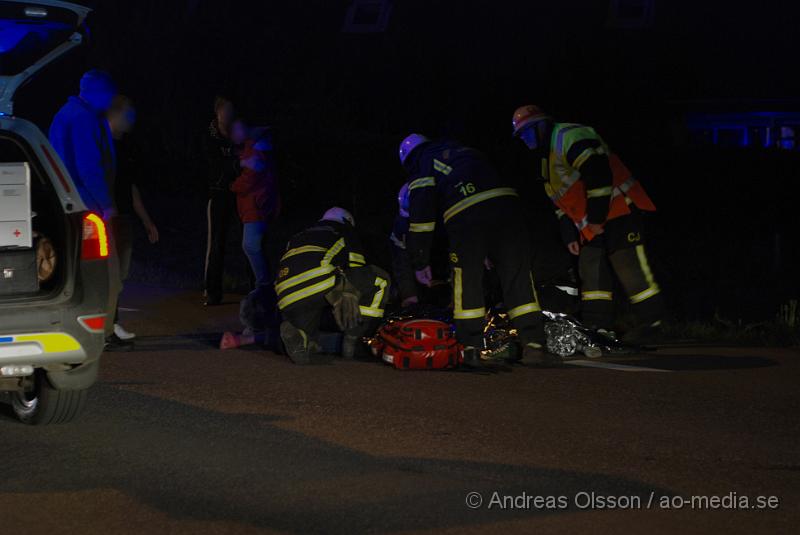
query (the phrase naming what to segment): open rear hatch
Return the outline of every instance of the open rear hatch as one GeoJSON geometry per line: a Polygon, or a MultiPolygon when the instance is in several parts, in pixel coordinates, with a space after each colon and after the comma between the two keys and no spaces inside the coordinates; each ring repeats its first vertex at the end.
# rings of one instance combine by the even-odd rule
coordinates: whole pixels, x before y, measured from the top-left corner
{"type": "Polygon", "coordinates": [[[74,4],[52,0],[25,1],[11,0],[0,0],[0,114],[9,115],[13,114],[13,98],[17,89],[44,67],[81,43],[82,37],[79,30],[90,9],[74,4]]]}
{"type": "Polygon", "coordinates": [[[51,295],[62,287],[76,254],[75,217],[67,214],[79,205],[69,197],[75,185],[63,174],[63,168],[51,155],[52,149],[37,129],[23,120],[12,118],[15,92],[44,67],[81,43],[80,27],[90,10],[78,5],[52,0],[28,1],[0,0],[0,301],[51,295]]]}

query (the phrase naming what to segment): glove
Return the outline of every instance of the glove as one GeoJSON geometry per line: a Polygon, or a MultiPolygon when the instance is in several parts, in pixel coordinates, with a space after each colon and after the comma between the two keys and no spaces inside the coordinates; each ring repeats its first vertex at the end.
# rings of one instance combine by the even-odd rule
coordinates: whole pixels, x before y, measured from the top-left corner
{"type": "Polygon", "coordinates": [[[359,304],[360,298],[360,292],[349,282],[344,274],[340,274],[336,284],[332,290],[325,296],[327,301],[332,305],[334,318],[339,328],[343,331],[347,331],[356,327],[361,322],[361,316],[359,304]]]}

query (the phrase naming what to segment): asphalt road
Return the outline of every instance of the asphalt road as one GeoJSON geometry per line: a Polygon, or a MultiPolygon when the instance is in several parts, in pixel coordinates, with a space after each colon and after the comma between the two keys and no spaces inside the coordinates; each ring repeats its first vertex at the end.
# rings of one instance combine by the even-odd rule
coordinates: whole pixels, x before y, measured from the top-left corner
{"type": "Polygon", "coordinates": [[[224,328],[236,326],[236,304],[204,311],[197,295],[137,287],[127,293],[123,320],[141,336],[136,352],[105,354],[100,381],[91,392],[87,413],[72,425],[38,428],[17,424],[5,409],[0,415],[0,533],[329,533],[406,532],[483,533],[796,533],[800,520],[800,396],[800,354],[797,350],[750,348],[664,348],[654,353],[617,359],[618,369],[575,366],[550,371],[519,367],[502,373],[402,372],[377,363],[339,362],[328,366],[296,367],[280,356],[257,350],[219,351],[213,347],[224,328]],[[723,507],[735,496],[737,509],[712,508],[711,496],[725,497],[723,507]]]}

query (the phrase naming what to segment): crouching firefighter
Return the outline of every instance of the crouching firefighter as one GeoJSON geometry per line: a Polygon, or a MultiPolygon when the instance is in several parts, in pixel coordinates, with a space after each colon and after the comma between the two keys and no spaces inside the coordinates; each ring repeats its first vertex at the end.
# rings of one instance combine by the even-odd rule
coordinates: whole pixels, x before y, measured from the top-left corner
{"type": "Polygon", "coordinates": [[[483,344],[483,331],[486,312],[483,285],[484,264],[488,258],[496,267],[506,307],[524,346],[523,361],[533,364],[558,364],[557,358],[543,351],[544,334],[541,311],[534,288],[526,227],[516,191],[502,183],[485,157],[477,151],[448,141],[434,142],[419,134],[411,134],[401,142],[399,153],[401,163],[410,174],[409,191],[409,230],[407,248],[417,280],[424,285],[431,285],[430,252],[437,220],[443,221],[449,243],[453,290],[454,316],[457,338],[464,347],[464,364],[473,367],[481,366],[480,350],[483,344]]]}
{"type": "Polygon", "coordinates": [[[317,224],[291,237],[281,261],[275,287],[278,298],[278,306],[284,319],[279,330],[288,355],[295,364],[309,364],[321,350],[318,340],[321,319],[327,310],[332,309],[336,323],[343,332],[342,355],[345,359],[369,355],[361,339],[376,330],[384,315],[384,307],[389,295],[390,276],[380,269],[367,263],[355,231],[353,215],[341,208],[335,207],[328,210],[317,224]]]}
{"type": "Polygon", "coordinates": [[[631,338],[647,336],[660,326],[663,309],[659,286],[655,281],[645,252],[641,219],[642,211],[655,211],[655,206],[641,185],[616,155],[610,152],[602,138],[591,128],[580,124],[558,123],[536,106],[528,105],[517,109],[513,117],[514,135],[518,137],[532,150],[542,155],[541,173],[546,193],[554,203],[562,228],[562,236],[570,252],[579,256],[579,274],[581,281],[582,319],[588,326],[609,330],[613,325],[612,269],[619,279],[640,324],[631,338]]]}

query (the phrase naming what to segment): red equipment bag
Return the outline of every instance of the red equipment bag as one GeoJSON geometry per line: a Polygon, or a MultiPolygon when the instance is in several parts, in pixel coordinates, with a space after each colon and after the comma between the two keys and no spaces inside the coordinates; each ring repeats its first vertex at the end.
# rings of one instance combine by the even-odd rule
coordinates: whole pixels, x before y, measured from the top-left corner
{"type": "Polygon", "coordinates": [[[391,322],[382,326],[370,344],[374,354],[398,369],[444,369],[457,367],[463,360],[461,347],[456,340],[450,324],[441,321],[426,319],[412,319],[391,322]]]}

